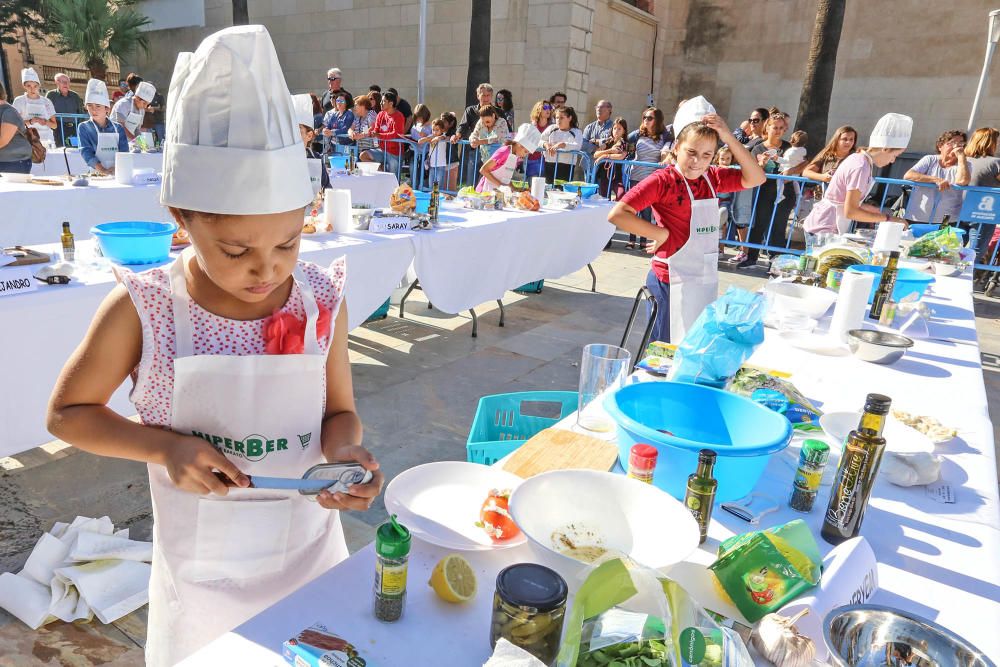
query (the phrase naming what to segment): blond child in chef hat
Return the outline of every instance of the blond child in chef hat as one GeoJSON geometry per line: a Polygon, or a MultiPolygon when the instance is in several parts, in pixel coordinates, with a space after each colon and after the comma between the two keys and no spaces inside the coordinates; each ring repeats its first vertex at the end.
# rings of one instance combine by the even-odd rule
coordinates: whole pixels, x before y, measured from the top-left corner
{"type": "Polygon", "coordinates": [[[502,185],[509,185],[517,166],[518,162],[534,152],[538,147],[541,140],[541,133],[533,123],[525,123],[520,126],[510,145],[499,147],[483,165],[480,170],[482,177],[476,188],[478,192],[489,192],[502,185]]]}
{"type": "Polygon", "coordinates": [[[189,235],[192,246],[169,265],[134,274],[127,272],[99,309],[83,342],[67,363],[50,400],[49,427],[57,437],[94,454],[147,462],[154,518],[146,659],[150,666],[172,665],[302,586],[347,556],[338,510],[365,510],[380,491],[384,479],[373,456],[361,446],[362,426],[355,407],[347,348],[347,311],[344,302],[345,263],[341,258],[326,269],[297,260],[304,209],[313,195],[293,105],[268,32],[261,26],[236,26],[209,36],[194,53],[179,54],[171,83],[161,200],[189,235]],[[337,493],[322,492],[314,503],[298,493],[249,488],[248,475],[299,478],[309,467],[323,462],[354,462],[373,472],[372,482],[337,493]],[[139,424],[106,407],[113,392],[130,375],[139,424]]]}
{"type": "Polygon", "coordinates": [[[49,144],[54,141],[54,135],[52,131],[57,125],[56,113],[53,103],[46,97],[41,94],[40,80],[36,71],[31,67],[21,69],[21,80],[25,93],[14,98],[12,105],[22,117],[27,127],[34,127],[39,133],[39,139],[45,144],[49,144]]]}

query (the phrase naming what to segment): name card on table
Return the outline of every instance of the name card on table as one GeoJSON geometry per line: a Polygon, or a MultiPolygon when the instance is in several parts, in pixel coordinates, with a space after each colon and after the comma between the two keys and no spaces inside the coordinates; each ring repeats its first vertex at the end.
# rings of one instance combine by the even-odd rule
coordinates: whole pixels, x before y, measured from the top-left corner
{"type": "Polygon", "coordinates": [[[368,231],[378,233],[384,233],[406,231],[410,230],[415,221],[407,217],[398,216],[384,217],[375,216],[371,218],[369,225],[368,231]]]}
{"type": "Polygon", "coordinates": [[[36,290],[37,286],[33,276],[32,270],[27,266],[17,266],[0,269],[0,297],[31,292],[36,290]]]}

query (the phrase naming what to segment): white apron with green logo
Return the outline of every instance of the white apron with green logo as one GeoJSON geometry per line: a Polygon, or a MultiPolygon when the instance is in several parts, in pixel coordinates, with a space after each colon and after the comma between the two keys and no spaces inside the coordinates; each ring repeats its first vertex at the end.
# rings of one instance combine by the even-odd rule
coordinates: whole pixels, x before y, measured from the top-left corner
{"type": "MultiPolygon", "coordinates": [[[[230,488],[228,496],[190,494],[173,485],[163,465],[148,466],[154,517],[154,549],[146,653],[147,665],[171,666],[312,580],[348,556],[338,512],[327,510],[295,492],[230,488]]],[[[304,354],[238,356],[194,355],[190,307],[183,266],[186,253],[171,266],[171,286],[177,350],[174,366],[171,430],[207,439],[248,475],[299,477],[311,466],[324,461],[320,443],[326,359],[316,337],[318,308],[309,283],[298,268],[295,273],[307,316],[304,354]]]]}
{"type": "Polygon", "coordinates": [[[673,344],[680,344],[685,334],[707,305],[715,301],[718,296],[719,201],[707,175],[703,175],[712,193],[712,198],[699,200],[695,199],[686,178],[681,174],[681,179],[687,190],[692,206],[688,241],[668,259],[670,290],[670,339],[673,344]]]}
{"type": "MultiPolygon", "coordinates": [[[[106,132],[102,131],[98,127],[97,138],[97,143],[95,153],[101,165],[106,169],[113,169],[115,166],[115,157],[119,147],[119,135],[112,121],[107,121],[112,124],[112,132],[106,132]]],[[[97,127],[95,122],[95,128],[97,127]]]]}

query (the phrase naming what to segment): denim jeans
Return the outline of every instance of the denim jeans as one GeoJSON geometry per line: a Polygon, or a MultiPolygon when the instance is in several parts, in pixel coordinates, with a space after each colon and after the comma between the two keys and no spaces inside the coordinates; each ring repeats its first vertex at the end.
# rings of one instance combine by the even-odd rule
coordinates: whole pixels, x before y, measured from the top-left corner
{"type": "Polygon", "coordinates": [[[440,189],[447,189],[449,184],[449,166],[443,166],[441,167],[430,167],[429,174],[428,185],[433,186],[436,182],[440,189]]]}
{"type": "Polygon", "coordinates": [[[24,174],[28,174],[31,170],[32,162],[30,158],[25,158],[27,159],[16,161],[0,162],[0,172],[4,172],[24,174]]]}
{"type": "MultiPolygon", "coordinates": [[[[670,284],[660,281],[651,268],[647,275],[645,284],[651,293],[656,303],[657,311],[650,337],[650,341],[670,342],[670,284]]],[[[653,310],[650,305],[649,311],[653,310]]]]}
{"type": "Polygon", "coordinates": [[[383,171],[399,175],[399,156],[387,152],[380,149],[374,149],[368,151],[373,161],[381,163],[383,171]]]}

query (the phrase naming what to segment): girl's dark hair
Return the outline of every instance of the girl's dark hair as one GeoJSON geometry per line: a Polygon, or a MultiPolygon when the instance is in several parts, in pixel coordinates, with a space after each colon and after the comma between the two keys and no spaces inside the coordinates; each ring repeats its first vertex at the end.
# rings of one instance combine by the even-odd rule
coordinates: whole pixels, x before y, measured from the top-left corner
{"type": "Polygon", "coordinates": [[[371,84],[369,88],[369,92],[374,92],[381,93],[382,89],[378,84],[371,84]]]}
{"type": "Polygon", "coordinates": [[[384,102],[388,102],[395,107],[398,102],[398,96],[391,91],[387,91],[381,95],[381,100],[384,102]]]}
{"type": "Polygon", "coordinates": [[[441,127],[443,131],[447,129],[447,121],[443,117],[439,117],[431,123],[432,127],[441,127]]]}
{"type": "Polygon", "coordinates": [[[628,135],[628,124],[625,118],[621,116],[614,118],[612,129],[614,125],[620,125],[623,129],[625,134],[628,135]]]}
{"type": "Polygon", "coordinates": [[[766,120],[770,114],[769,109],[765,108],[756,108],[750,113],[757,113],[761,118],[762,122],[766,120]]]}
{"type": "Polygon", "coordinates": [[[504,113],[511,111],[514,105],[510,90],[504,89],[500,89],[495,95],[496,98],[502,96],[503,102],[500,107],[504,113]]]}
{"type": "Polygon", "coordinates": [[[382,96],[379,91],[371,91],[368,93],[368,97],[372,104],[372,109],[381,109],[381,104],[382,96]]]}
{"type": "Polygon", "coordinates": [[[426,123],[430,120],[431,114],[427,105],[421,103],[416,105],[413,110],[413,116],[415,120],[426,123]]]}
{"type": "Polygon", "coordinates": [[[487,105],[479,110],[479,117],[486,117],[490,116],[499,117],[500,115],[500,109],[493,105],[487,105]]]}
{"type": "Polygon", "coordinates": [[[643,116],[649,112],[653,112],[654,116],[654,126],[652,131],[648,131],[644,123],[640,123],[640,136],[646,136],[658,141],[662,136],[665,130],[663,111],[656,107],[647,107],[643,112],[643,116]]]}
{"type": "Polygon", "coordinates": [[[317,95],[313,93],[309,93],[312,102],[314,115],[323,113],[323,108],[320,100],[317,95]]]}
{"type": "Polygon", "coordinates": [[[569,115],[570,120],[570,128],[578,128],[578,118],[576,113],[573,107],[569,106],[564,106],[553,111],[557,114],[569,115]]]}
{"type": "Polygon", "coordinates": [[[137,73],[132,72],[127,75],[125,81],[129,88],[133,89],[137,87],[143,80],[137,73]]]}
{"type": "Polygon", "coordinates": [[[442,113],[440,117],[446,124],[446,128],[451,128],[457,126],[457,117],[452,111],[447,111],[442,113]]]}

